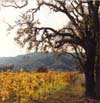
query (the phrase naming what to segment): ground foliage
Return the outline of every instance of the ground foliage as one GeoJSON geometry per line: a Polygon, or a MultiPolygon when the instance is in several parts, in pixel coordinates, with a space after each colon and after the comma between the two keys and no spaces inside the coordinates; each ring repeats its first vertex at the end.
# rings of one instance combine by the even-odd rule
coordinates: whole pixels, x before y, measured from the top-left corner
{"type": "Polygon", "coordinates": [[[45,73],[37,72],[1,72],[0,75],[0,103],[27,103],[31,101],[43,100],[43,101],[47,100],[48,96],[51,94],[56,92],[57,91],[62,89],[63,88],[71,86],[69,85],[75,82],[74,81],[77,79],[77,72],[55,72],[49,71],[45,73]]]}

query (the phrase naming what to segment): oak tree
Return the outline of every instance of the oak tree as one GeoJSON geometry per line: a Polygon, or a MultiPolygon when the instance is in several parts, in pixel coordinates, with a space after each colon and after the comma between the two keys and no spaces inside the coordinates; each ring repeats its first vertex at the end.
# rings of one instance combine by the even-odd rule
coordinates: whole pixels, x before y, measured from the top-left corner
{"type": "MultiPolygon", "coordinates": [[[[95,96],[99,98],[100,98],[100,92],[99,88],[100,84],[99,82],[100,76],[99,78],[100,72],[100,65],[98,67],[98,64],[100,64],[99,56],[100,51],[99,46],[99,41],[100,37],[99,32],[99,12],[100,12],[99,8],[100,4],[99,0],[37,0],[36,5],[36,7],[33,7],[25,12],[21,17],[22,17],[17,23],[18,29],[16,34],[15,41],[23,47],[27,45],[29,50],[30,49],[34,48],[37,51],[44,51],[63,52],[67,52],[68,49],[66,48],[72,47],[73,49],[76,53],[76,55],[74,55],[79,61],[81,65],[84,69],[86,84],[86,95],[89,96],[95,96]],[[37,13],[41,10],[42,6],[43,8],[44,6],[48,7],[50,10],[50,12],[58,13],[59,12],[64,14],[69,18],[70,22],[66,22],[66,26],[61,27],[60,29],[56,29],[52,27],[45,27],[41,26],[41,24],[39,20],[35,18],[37,13]],[[97,88],[95,90],[95,84],[97,88]]],[[[28,5],[29,0],[25,0],[21,1],[24,2],[23,5],[18,5],[16,2],[16,0],[13,0],[14,3],[9,5],[6,4],[5,6],[3,3],[3,6],[8,7],[10,6],[16,8],[22,8],[28,5]]],[[[62,19],[58,17],[60,22],[62,19]]]]}

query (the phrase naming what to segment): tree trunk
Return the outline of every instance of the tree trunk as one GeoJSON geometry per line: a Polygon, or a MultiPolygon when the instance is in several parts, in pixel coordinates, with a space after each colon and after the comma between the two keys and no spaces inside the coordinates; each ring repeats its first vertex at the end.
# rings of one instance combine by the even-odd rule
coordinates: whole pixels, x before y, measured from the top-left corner
{"type": "Polygon", "coordinates": [[[100,36],[99,34],[98,46],[97,51],[98,49],[97,55],[98,61],[97,61],[96,74],[96,87],[95,85],[96,98],[100,99],[100,36]]]}
{"type": "Polygon", "coordinates": [[[100,56],[99,55],[99,59],[98,57],[99,61],[98,59],[98,64],[96,72],[96,84],[95,88],[96,96],[97,99],[100,99],[100,58],[99,60],[100,56]]]}
{"type": "Polygon", "coordinates": [[[93,97],[95,96],[95,91],[94,88],[95,90],[95,86],[94,73],[94,68],[95,64],[94,66],[95,62],[95,56],[96,50],[95,43],[89,41],[89,40],[87,41],[86,50],[86,55],[87,55],[86,59],[87,59],[85,63],[85,75],[86,89],[86,96],[93,97]]]}

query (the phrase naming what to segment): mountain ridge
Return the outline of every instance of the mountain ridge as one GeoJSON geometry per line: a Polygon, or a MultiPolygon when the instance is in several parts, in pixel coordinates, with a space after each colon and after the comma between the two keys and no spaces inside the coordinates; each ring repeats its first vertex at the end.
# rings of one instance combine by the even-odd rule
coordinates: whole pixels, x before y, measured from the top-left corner
{"type": "Polygon", "coordinates": [[[10,65],[8,64],[13,65],[14,65],[14,70],[19,70],[20,68],[24,68],[23,69],[28,71],[35,70],[40,67],[43,66],[43,67],[52,68],[54,70],[65,70],[63,71],[69,70],[71,71],[72,70],[72,66],[76,64],[77,62],[71,55],[67,54],[63,55],[59,55],[59,56],[56,54],[52,53],[48,53],[34,52],[36,53],[32,53],[21,55],[19,55],[15,57],[1,57],[0,60],[0,66],[5,65],[10,65]]]}

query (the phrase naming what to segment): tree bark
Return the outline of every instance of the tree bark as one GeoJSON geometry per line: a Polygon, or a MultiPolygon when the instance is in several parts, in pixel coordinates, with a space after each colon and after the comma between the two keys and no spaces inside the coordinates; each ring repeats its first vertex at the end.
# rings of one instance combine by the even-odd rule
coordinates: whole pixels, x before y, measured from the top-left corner
{"type": "Polygon", "coordinates": [[[97,99],[100,99],[100,33],[99,35],[98,46],[97,50],[98,48],[97,52],[98,50],[97,55],[97,59],[98,57],[97,61],[96,74],[96,84],[95,88],[96,96],[97,99]]]}
{"type": "MultiPolygon", "coordinates": [[[[99,56],[99,58],[98,58],[98,66],[97,66],[97,70],[96,70],[96,85],[95,86],[96,97],[97,99],[100,99],[100,59],[99,60],[100,56],[99,56]]],[[[99,54],[100,55],[100,54],[99,54]]]]}
{"type": "Polygon", "coordinates": [[[85,77],[86,91],[86,96],[93,97],[95,96],[95,85],[94,72],[95,60],[95,56],[96,50],[95,43],[90,41],[91,40],[88,40],[86,46],[86,52],[87,56],[86,59],[87,59],[85,63],[85,77]]]}

